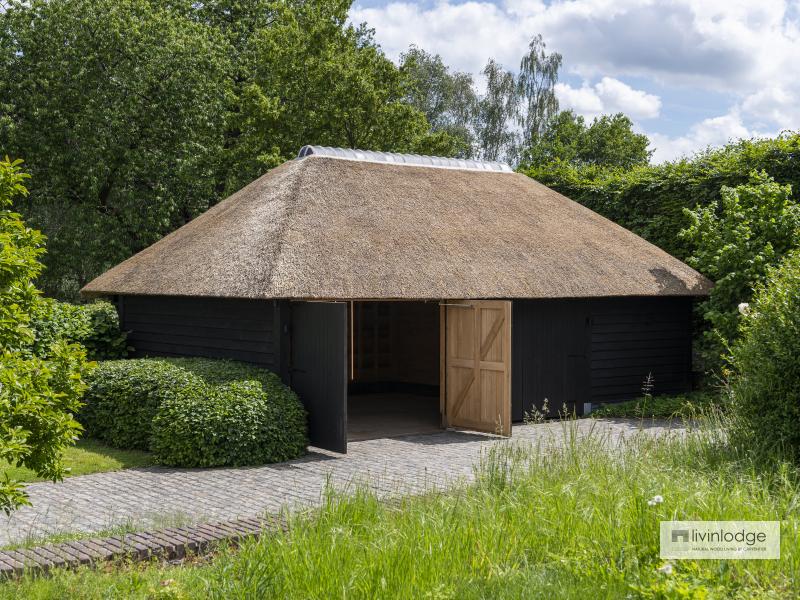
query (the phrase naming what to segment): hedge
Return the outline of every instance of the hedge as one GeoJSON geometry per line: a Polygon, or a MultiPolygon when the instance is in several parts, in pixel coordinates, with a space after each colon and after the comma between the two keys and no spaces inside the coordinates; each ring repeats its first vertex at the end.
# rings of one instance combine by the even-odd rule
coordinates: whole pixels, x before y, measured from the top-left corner
{"type": "Polygon", "coordinates": [[[283,461],[302,455],[307,444],[305,411],[295,393],[282,383],[277,375],[259,367],[233,361],[197,358],[165,358],[110,361],[102,363],[90,381],[84,409],[79,417],[88,434],[116,447],[151,450],[160,464],[187,467],[233,466],[283,461]]]}
{"type": "Polygon", "coordinates": [[[734,187],[747,183],[751,173],[764,171],[779,183],[792,185],[795,200],[800,199],[800,134],[793,133],[772,139],[746,140],[701,153],[692,158],[656,165],[639,166],[628,170],[591,167],[577,167],[558,162],[531,167],[522,172],[638,234],[683,261],[691,255],[692,248],[689,240],[679,238],[678,233],[690,223],[683,209],[706,206],[719,199],[722,186],[734,187]]]}
{"type": "Polygon", "coordinates": [[[215,386],[205,386],[190,393],[176,395],[162,403],[153,421],[152,449],[160,463],[174,466],[201,467],[250,465],[284,461],[302,455],[306,445],[304,430],[305,415],[295,396],[291,402],[282,401],[270,394],[256,381],[241,381],[215,386]]]}

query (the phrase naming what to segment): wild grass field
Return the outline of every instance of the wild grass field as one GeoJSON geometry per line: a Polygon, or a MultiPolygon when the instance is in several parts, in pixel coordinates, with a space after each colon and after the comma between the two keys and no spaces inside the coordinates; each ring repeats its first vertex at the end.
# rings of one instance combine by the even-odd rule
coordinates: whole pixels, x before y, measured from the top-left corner
{"type": "Polygon", "coordinates": [[[725,399],[718,393],[696,391],[683,394],[654,396],[649,394],[632,400],[611,403],[592,411],[592,417],[627,418],[658,419],[690,419],[695,415],[711,410],[725,409],[725,399]]]}
{"type": "Polygon", "coordinates": [[[236,549],[222,549],[209,559],[189,561],[180,566],[154,564],[56,573],[49,577],[29,577],[0,586],[0,598],[522,598],[788,598],[800,588],[800,482],[796,468],[776,456],[756,457],[745,448],[730,447],[717,419],[688,434],[659,439],[639,435],[616,447],[598,434],[578,439],[570,422],[564,422],[571,440],[561,452],[511,443],[493,448],[476,467],[476,482],[451,491],[384,502],[362,489],[349,497],[330,493],[321,509],[291,517],[289,531],[269,535],[236,549]],[[782,520],[781,559],[776,561],[664,561],[659,558],[659,520],[782,520]]]}

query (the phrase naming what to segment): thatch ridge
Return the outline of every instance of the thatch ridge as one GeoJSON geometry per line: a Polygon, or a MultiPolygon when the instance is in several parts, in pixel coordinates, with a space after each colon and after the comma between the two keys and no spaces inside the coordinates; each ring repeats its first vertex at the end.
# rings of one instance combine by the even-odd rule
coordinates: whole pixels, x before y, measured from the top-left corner
{"type": "Polygon", "coordinates": [[[524,175],[354,161],[313,155],[278,166],[176,231],[92,281],[82,291],[87,295],[163,295],[256,298],[340,299],[538,298],[707,294],[712,284],[693,269],[627,230],[524,175]]]}

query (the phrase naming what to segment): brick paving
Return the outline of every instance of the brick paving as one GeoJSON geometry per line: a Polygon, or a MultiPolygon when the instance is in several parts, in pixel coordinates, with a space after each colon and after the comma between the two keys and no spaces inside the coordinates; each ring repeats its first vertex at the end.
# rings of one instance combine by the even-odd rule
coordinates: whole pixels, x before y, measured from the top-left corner
{"type": "MultiPolygon", "coordinates": [[[[67,532],[96,532],[128,523],[142,530],[173,524],[189,525],[204,522],[254,518],[286,508],[294,509],[318,505],[328,483],[340,491],[357,484],[367,485],[381,496],[418,493],[435,488],[442,489],[470,479],[482,452],[492,444],[503,443],[501,438],[469,432],[444,431],[437,433],[351,442],[346,456],[313,449],[304,457],[285,463],[255,467],[205,469],[141,468],[73,477],[58,483],[32,483],[27,488],[32,504],[15,511],[10,517],[0,516],[0,545],[67,532]]],[[[669,429],[666,425],[623,420],[578,420],[577,429],[580,436],[593,429],[614,443],[641,430],[651,435],[662,435],[669,429]]],[[[559,423],[514,426],[512,441],[556,446],[563,442],[565,428],[559,423]]]]}

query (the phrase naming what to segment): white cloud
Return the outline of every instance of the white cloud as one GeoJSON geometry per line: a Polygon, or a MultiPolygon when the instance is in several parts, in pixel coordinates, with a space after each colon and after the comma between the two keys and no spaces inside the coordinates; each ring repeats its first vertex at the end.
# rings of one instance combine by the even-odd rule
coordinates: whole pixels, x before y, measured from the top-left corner
{"type": "Polygon", "coordinates": [[[741,115],[738,109],[734,109],[730,113],[717,117],[705,119],[691,127],[689,132],[685,135],[676,137],[671,137],[660,134],[650,134],[651,148],[655,149],[653,161],[660,162],[690,155],[711,146],[717,146],[722,145],[730,141],[757,136],[761,134],[747,128],[742,121],[741,115]]]}
{"type": "Polygon", "coordinates": [[[765,87],[746,97],[741,105],[741,109],[756,126],[763,127],[776,126],[787,129],[800,128],[800,85],[788,87],[778,85],[765,87]]]}
{"type": "Polygon", "coordinates": [[[412,44],[441,55],[449,65],[456,69],[478,74],[491,56],[510,66],[517,66],[528,41],[522,30],[514,26],[512,16],[501,8],[491,3],[470,1],[458,4],[443,1],[428,10],[414,3],[394,2],[379,8],[360,8],[357,3],[350,13],[351,20],[357,23],[365,22],[376,30],[378,40],[388,55],[395,60],[412,44]]]}
{"type": "Polygon", "coordinates": [[[579,89],[563,83],[558,83],[556,89],[557,95],[562,108],[570,108],[589,119],[593,118],[602,114],[613,114],[622,112],[634,119],[647,119],[659,116],[661,105],[661,99],[657,96],[634,88],[617,79],[609,77],[604,77],[592,87],[585,82],[579,89]]]}
{"type": "Polygon", "coordinates": [[[556,94],[561,108],[572,109],[577,113],[589,118],[596,116],[604,111],[604,105],[602,99],[599,97],[594,88],[585,84],[579,88],[573,87],[564,83],[556,83],[556,94]]]}
{"type": "Polygon", "coordinates": [[[390,56],[397,57],[411,42],[439,54],[459,69],[478,73],[490,55],[508,67],[516,67],[528,40],[536,33],[542,33],[549,46],[563,54],[568,68],[587,77],[632,75],[652,77],[669,84],[694,85],[699,82],[723,90],[737,90],[740,85],[761,82],[770,77],[784,81],[793,79],[793,66],[800,51],[800,35],[797,24],[790,19],[787,0],[671,0],[557,0],[548,4],[535,0],[508,0],[500,6],[490,2],[443,0],[430,6],[408,2],[392,2],[380,8],[362,8],[356,3],[350,17],[357,22],[366,21],[377,30],[379,39],[390,56]]]}

